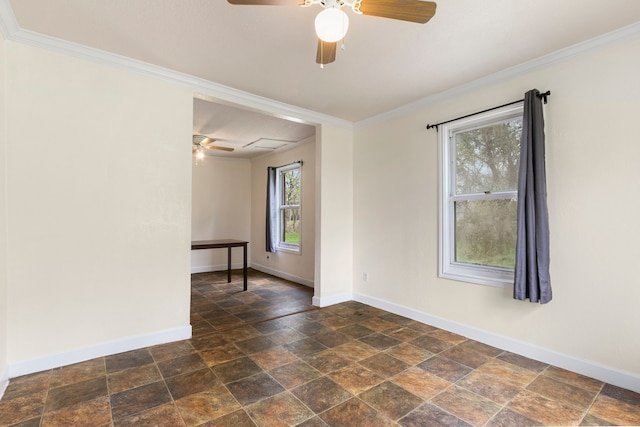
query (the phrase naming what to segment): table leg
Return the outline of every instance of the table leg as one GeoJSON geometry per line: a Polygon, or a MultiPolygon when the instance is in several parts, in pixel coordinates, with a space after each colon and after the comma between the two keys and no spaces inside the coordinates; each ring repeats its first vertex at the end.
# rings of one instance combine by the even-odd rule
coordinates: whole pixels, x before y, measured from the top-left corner
{"type": "Polygon", "coordinates": [[[231,281],[231,247],[228,247],[228,283],[232,282],[231,281]]]}
{"type": "Polygon", "coordinates": [[[247,283],[247,244],[243,244],[243,273],[244,287],[244,291],[247,291],[248,284],[247,283]]]}

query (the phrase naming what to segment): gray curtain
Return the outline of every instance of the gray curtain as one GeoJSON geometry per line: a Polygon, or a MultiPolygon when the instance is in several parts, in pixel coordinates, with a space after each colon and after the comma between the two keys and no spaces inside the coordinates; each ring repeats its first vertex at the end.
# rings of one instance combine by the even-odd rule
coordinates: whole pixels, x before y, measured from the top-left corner
{"type": "Polygon", "coordinates": [[[514,298],[520,300],[528,299],[533,303],[548,303],[552,298],[549,270],[549,229],[547,203],[545,160],[545,144],[543,110],[539,90],[533,89],[525,94],[519,170],[517,218],[517,233],[514,290],[514,298]]]}
{"type": "Polygon", "coordinates": [[[277,230],[277,223],[278,215],[276,201],[276,167],[267,167],[267,182],[266,205],[266,252],[276,252],[277,230]]]}

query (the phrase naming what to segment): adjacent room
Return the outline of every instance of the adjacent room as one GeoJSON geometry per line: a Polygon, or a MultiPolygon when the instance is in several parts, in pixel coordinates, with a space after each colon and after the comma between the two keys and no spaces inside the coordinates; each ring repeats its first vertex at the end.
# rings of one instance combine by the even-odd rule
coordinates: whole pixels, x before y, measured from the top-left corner
{"type": "MultiPolygon", "coordinates": [[[[316,132],[314,126],[214,102],[196,97],[194,104],[191,233],[193,241],[221,239],[247,240],[252,268],[313,287],[315,252],[315,160],[316,132]],[[282,223],[282,234],[288,233],[290,237],[281,239],[282,244],[270,251],[266,251],[266,200],[268,167],[277,168],[279,189],[274,192],[278,194],[289,192],[295,195],[291,201],[281,200],[278,206],[289,206],[287,221],[282,223]],[[204,135],[208,140],[200,140],[204,135]]],[[[223,250],[198,250],[191,253],[191,273],[197,273],[227,269],[228,254],[223,250]]],[[[242,247],[232,248],[232,268],[242,268],[242,247]]],[[[278,213],[277,219],[285,217],[278,213]]]]}
{"type": "Polygon", "coordinates": [[[640,257],[638,138],[633,127],[640,113],[640,5],[637,0],[512,2],[501,0],[392,0],[332,1],[246,0],[132,1],[0,0],[0,407],[0,425],[232,425],[236,426],[447,425],[640,425],[640,286],[633,266],[640,257]]]}

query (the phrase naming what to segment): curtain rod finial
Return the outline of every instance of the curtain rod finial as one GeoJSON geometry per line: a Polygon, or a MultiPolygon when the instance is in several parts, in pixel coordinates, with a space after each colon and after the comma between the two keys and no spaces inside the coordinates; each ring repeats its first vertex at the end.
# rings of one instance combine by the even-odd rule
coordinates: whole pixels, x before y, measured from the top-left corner
{"type": "Polygon", "coordinates": [[[551,94],[550,90],[547,90],[547,91],[538,95],[543,100],[544,104],[547,104],[547,97],[551,95],[551,94]]]}

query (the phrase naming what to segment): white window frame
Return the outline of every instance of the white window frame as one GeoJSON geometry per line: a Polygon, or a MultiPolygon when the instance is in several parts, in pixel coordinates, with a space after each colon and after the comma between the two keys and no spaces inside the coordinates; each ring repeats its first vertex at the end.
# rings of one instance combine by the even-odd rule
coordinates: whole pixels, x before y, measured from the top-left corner
{"type": "Polygon", "coordinates": [[[440,166],[439,207],[439,277],[449,279],[491,286],[502,287],[513,285],[514,275],[514,269],[468,264],[455,261],[455,233],[454,202],[464,200],[517,199],[517,191],[499,192],[487,194],[482,193],[460,197],[455,195],[455,144],[452,137],[455,132],[470,130],[506,121],[523,115],[523,104],[519,103],[441,125],[439,135],[439,162],[440,166]]]}
{"type": "Polygon", "coordinates": [[[277,224],[277,250],[281,251],[301,254],[302,230],[302,171],[300,163],[294,163],[289,165],[283,166],[276,169],[276,182],[277,194],[276,198],[277,204],[277,213],[278,217],[277,224]],[[289,243],[282,241],[282,236],[283,226],[282,222],[284,209],[297,207],[299,209],[300,217],[300,226],[299,243],[297,244],[289,243]],[[299,170],[300,182],[300,203],[296,205],[283,205],[284,182],[283,178],[283,174],[287,172],[295,169],[299,170]]]}

